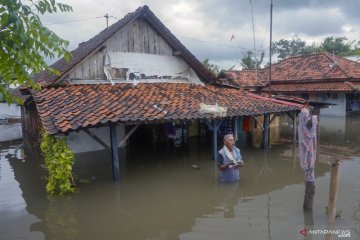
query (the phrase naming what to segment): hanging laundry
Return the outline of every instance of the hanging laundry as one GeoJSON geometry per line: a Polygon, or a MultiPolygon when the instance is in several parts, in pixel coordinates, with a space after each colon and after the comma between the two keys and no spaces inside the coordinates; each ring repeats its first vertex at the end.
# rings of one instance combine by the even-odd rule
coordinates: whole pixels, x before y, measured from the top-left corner
{"type": "Polygon", "coordinates": [[[305,181],[313,182],[315,178],[314,173],[314,167],[316,159],[316,151],[317,131],[317,127],[318,121],[317,116],[312,116],[307,108],[303,108],[299,115],[299,123],[298,130],[299,138],[300,160],[300,164],[303,170],[305,170],[305,181]]]}
{"type": "Polygon", "coordinates": [[[250,132],[251,128],[251,118],[250,116],[247,116],[243,117],[242,126],[242,130],[243,128],[244,132],[250,132]]]}

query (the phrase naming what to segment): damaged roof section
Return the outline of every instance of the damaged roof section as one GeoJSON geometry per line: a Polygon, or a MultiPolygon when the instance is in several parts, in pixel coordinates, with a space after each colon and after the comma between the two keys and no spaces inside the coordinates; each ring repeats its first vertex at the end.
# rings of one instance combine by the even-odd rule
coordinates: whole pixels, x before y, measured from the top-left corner
{"type": "Polygon", "coordinates": [[[127,124],[148,123],[156,123],[172,121],[182,121],[200,119],[212,119],[220,116],[201,110],[202,104],[215,105],[226,108],[226,114],[220,117],[245,116],[260,115],[266,113],[277,113],[302,109],[302,105],[289,103],[247,93],[241,90],[217,87],[209,85],[205,86],[180,83],[154,83],[150,84],[140,83],[136,85],[124,83],[113,85],[109,84],[93,85],[67,85],[56,88],[52,87],[44,89],[40,92],[34,93],[34,99],[43,125],[46,131],[51,134],[62,133],[118,122],[127,124]]]}

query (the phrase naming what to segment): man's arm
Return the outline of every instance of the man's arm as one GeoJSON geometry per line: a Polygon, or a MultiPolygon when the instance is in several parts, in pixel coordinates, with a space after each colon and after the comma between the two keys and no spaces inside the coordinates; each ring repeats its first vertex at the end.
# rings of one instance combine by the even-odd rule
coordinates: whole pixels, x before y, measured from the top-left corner
{"type": "Polygon", "coordinates": [[[230,165],[233,165],[233,163],[229,162],[231,163],[224,164],[224,160],[223,156],[219,153],[218,152],[217,158],[219,170],[223,171],[229,168],[230,165]]]}

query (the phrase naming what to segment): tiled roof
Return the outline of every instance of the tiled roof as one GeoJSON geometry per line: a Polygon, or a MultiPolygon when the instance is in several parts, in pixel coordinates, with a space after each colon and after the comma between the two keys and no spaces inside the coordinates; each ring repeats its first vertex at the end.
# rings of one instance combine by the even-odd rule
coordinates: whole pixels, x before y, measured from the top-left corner
{"type": "Polygon", "coordinates": [[[213,83],[217,82],[216,77],[204,67],[202,63],[198,61],[194,55],[187,49],[153,13],[145,4],[143,7],[139,7],[136,11],[128,14],[123,18],[98,34],[86,42],[79,45],[79,47],[71,52],[73,56],[72,60],[68,62],[63,58],[56,62],[51,67],[58,70],[61,74],[60,77],[46,72],[43,72],[35,76],[35,80],[45,87],[54,83],[63,76],[71,69],[90,54],[101,47],[105,41],[112,37],[117,32],[128,23],[140,17],[148,22],[158,33],[173,49],[177,50],[181,53],[180,55],[196,72],[203,81],[213,83]]]}
{"type": "MultiPolygon", "coordinates": [[[[304,83],[305,82],[324,82],[339,81],[360,80],[360,63],[323,52],[321,53],[290,57],[272,65],[272,83],[285,82],[289,82],[293,83],[298,82],[304,83]]],[[[256,70],[224,71],[224,72],[227,77],[235,80],[237,84],[244,87],[263,86],[268,83],[268,75],[269,73],[268,68],[258,70],[257,77],[256,76],[256,70]]]]}
{"type": "Polygon", "coordinates": [[[34,98],[43,126],[48,133],[53,134],[60,132],[67,132],[93,126],[97,126],[114,122],[122,122],[126,124],[160,122],[168,121],[212,118],[212,114],[199,112],[200,103],[209,104],[217,104],[223,107],[228,107],[227,116],[246,116],[288,111],[301,109],[299,105],[279,101],[275,101],[271,99],[253,95],[237,89],[223,88],[208,85],[204,86],[181,83],[158,83],[148,84],[142,83],[135,85],[125,83],[113,85],[109,84],[87,85],[67,85],[59,87],[48,87],[39,92],[33,94],[34,98]]]}
{"type": "Polygon", "coordinates": [[[280,92],[334,92],[351,92],[356,90],[352,85],[352,83],[348,82],[318,82],[316,83],[281,83],[271,84],[271,90],[269,86],[268,86],[262,89],[263,91],[280,92]]]}
{"type": "Polygon", "coordinates": [[[315,81],[324,80],[328,81],[342,79],[352,79],[350,78],[360,79],[360,63],[359,63],[323,52],[315,54],[290,57],[281,61],[277,63],[272,66],[272,82],[279,81],[302,81],[300,82],[309,81],[315,81]]]}
{"type": "Polygon", "coordinates": [[[245,88],[250,87],[265,86],[268,81],[267,80],[267,75],[264,70],[256,70],[258,71],[251,69],[253,70],[244,70],[240,71],[234,70],[228,70],[222,71],[219,75],[220,78],[224,78],[233,80],[238,85],[245,88]]]}

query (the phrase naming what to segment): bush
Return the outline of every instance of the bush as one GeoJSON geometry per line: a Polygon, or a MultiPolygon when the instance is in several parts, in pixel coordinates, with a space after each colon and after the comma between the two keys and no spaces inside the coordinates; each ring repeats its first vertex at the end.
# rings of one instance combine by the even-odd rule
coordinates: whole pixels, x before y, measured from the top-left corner
{"type": "Polygon", "coordinates": [[[40,147],[45,160],[45,164],[48,171],[48,181],[46,187],[46,191],[51,194],[55,194],[62,195],[66,193],[70,193],[75,191],[74,179],[72,174],[72,170],[74,162],[74,155],[67,145],[67,137],[63,136],[57,137],[50,135],[43,131],[42,136],[40,147]]]}

